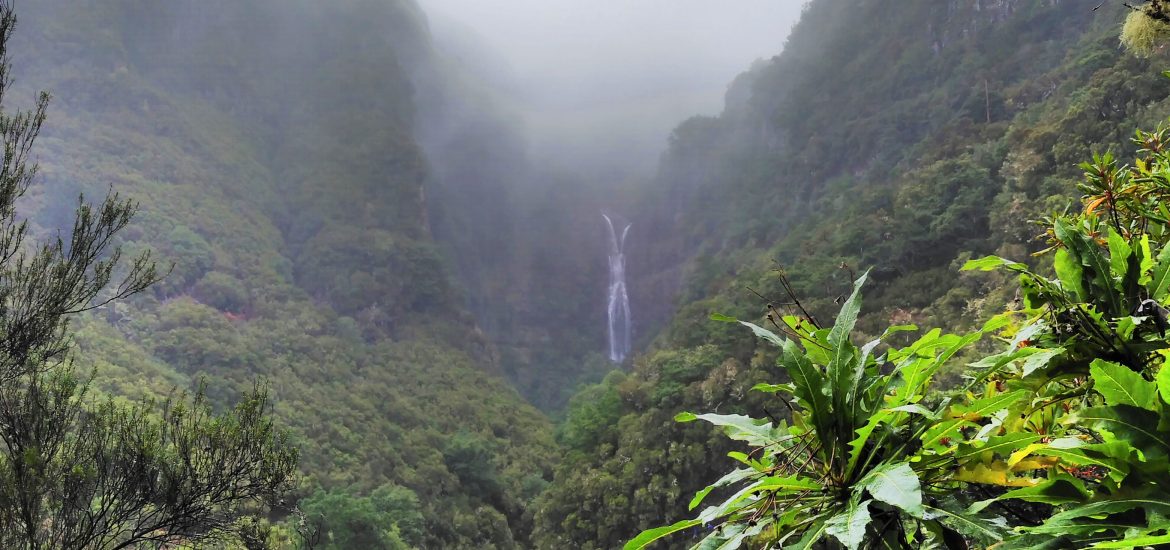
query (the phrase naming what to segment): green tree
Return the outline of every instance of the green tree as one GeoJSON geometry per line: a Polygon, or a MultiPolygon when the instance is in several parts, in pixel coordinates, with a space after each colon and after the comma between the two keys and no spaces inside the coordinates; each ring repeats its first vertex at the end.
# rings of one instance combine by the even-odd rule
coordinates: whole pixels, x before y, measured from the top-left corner
{"type": "MultiPolygon", "coordinates": [[[[71,234],[36,245],[26,240],[30,226],[17,215],[17,203],[33,182],[37,166],[28,158],[45,118],[49,95],[41,93],[31,111],[0,110],[4,154],[0,162],[0,548],[125,548],[149,541],[157,543],[197,542],[227,535],[254,503],[277,496],[290,486],[298,455],[267,417],[267,393],[259,386],[229,414],[214,415],[200,392],[193,400],[182,394],[158,404],[150,402],[127,406],[89,396],[89,377],[79,375],[73,363],[69,317],[138,293],[159,279],[154,264],[145,252],[123,266],[114,238],[131,220],[137,205],[112,193],[97,207],[80,200],[71,234]]],[[[0,104],[10,87],[10,66],[7,47],[16,23],[11,1],[0,0],[0,104]]]]}
{"type": "Polygon", "coordinates": [[[323,549],[369,548],[402,549],[414,547],[422,543],[424,520],[417,495],[408,489],[398,486],[389,485],[378,488],[368,497],[358,497],[342,490],[317,493],[301,502],[301,510],[317,530],[323,549]]]}

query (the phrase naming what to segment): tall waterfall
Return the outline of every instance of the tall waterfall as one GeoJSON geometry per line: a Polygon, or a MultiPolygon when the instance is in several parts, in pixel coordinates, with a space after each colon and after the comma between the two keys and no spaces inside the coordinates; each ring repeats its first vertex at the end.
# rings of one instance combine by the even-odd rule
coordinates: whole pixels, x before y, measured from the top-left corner
{"type": "Polygon", "coordinates": [[[630,305],[626,286],[624,244],[629,230],[632,224],[626,223],[619,236],[612,220],[607,214],[601,213],[607,223],[610,240],[609,265],[609,281],[607,307],[608,316],[609,357],[612,362],[623,362],[630,350],[631,326],[630,305]]]}

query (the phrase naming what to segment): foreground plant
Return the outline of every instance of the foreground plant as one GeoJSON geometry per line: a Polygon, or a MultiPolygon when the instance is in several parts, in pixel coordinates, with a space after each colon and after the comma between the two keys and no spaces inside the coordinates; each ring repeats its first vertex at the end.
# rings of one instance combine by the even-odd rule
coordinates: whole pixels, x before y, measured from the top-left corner
{"type": "MultiPolygon", "coordinates": [[[[1170,168],[1165,129],[1137,133],[1133,141],[1139,151],[1133,167],[1121,166],[1108,154],[1084,164],[1084,210],[1076,215],[1049,220],[1055,278],[1045,278],[1021,264],[993,257],[969,263],[967,269],[1003,268],[1019,273],[1023,308],[1001,315],[1012,349],[984,363],[1024,359],[1015,367],[1002,370],[996,377],[997,385],[1027,390],[1029,398],[1009,410],[1011,441],[997,452],[1010,460],[1027,460],[1044,468],[1014,470],[1006,480],[1019,488],[972,506],[1025,502],[1054,507],[1051,517],[1032,517],[1017,530],[1024,535],[1005,544],[1006,549],[1058,544],[1104,548],[1128,548],[1170,543],[1170,370],[1164,366],[1170,351],[1166,305],[1170,297],[1170,219],[1170,168]]],[[[989,481],[976,475],[971,481],[989,481]]]]}
{"type": "MultiPolygon", "coordinates": [[[[778,362],[793,381],[789,384],[760,384],[753,389],[774,394],[792,409],[792,424],[734,415],[680,413],[678,421],[704,420],[723,428],[729,437],[748,443],[750,452],[730,454],[743,465],[696,495],[689,505],[693,510],[712,492],[728,486],[738,489],[718,505],[705,508],[696,518],[645,532],[625,546],[629,549],[641,548],[666,535],[700,525],[715,527],[699,547],[735,548],[746,541],[806,549],[832,538],[848,549],[877,544],[898,547],[959,539],[977,520],[938,506],[952,488],[936,482],[945,475],[946,460],[924,459],[923,449],[938,446],[946,437],[933,429],[949,398],[928,402],[931,379],[951,357],[981,337],[982,333],[960,336],[931,331],[909,346],[877,354],[882,338],[858,347],[849,339],[861,307],[860,290],[867,277],[861,276],[832,328],[820,328],[807,318],[789,315],[778,319],[776,325],[787,338],[749,322],[739,322],[782,350],[778,362]]],[[[969,404],[968,416],[999,409],[1003,396],[969,404]]],[[[908,325],[889,328],[883,337],[916,328],[908,325]]]]}
{"type": "MultiPolygon", "coordinates": [[[[741,323],[782,350],[778,361],[792,383],[756,386],[755,390],[773,393],[791,410],[791,423],[733,415],[679,414],[678,421],[706,420],[749,446],[749,452],[730,455],[743,465],[696,495],[689,505],[693,510],[712,492],[734,490],[720,505],[706,507],[696,518],[644,532],[625,546],[639,549],[669,534],[705,525],[712,530],[696,548],[843,546],[847,548],[971,547],[1020,548],[1144,548],[1170,544],[1170,369],[1164,365],[1170,354],[1170,208],[1170,156],[1165,129],[1135,136],[1139,149],[1134,168],[1121,166],[1108,154],[1085,164],[1084,211],[1048,221],[1055,278],[1048,278],[1019,263],[992,256],[967,263],[966,270],[1006,269],[1019,274],[1021,305],[990,320],[980,332],[963,337],[932,331],[908,347],[880,352],[882,339],[857,347],[848,339],[860,311],[860,279],[831,329],[818,328],[808,316],[768,317],[784,337],[751,323],[741,323]],[[988,333],[997,333],[1007,349],[969,364],[965,388],[947,393],[931,387],[933,375],[964,348],[988,333]]],[[[893,326],[885,335],[914,328],[893,326]]]]}

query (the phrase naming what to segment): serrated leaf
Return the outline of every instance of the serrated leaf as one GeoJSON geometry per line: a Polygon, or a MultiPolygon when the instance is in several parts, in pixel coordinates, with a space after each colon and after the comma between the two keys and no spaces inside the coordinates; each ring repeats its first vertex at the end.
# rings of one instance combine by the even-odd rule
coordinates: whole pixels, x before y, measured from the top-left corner
{"type": "Polygon", "coordinates": [[[939,422],[926,431],[922,438],[924,448],[929,448],[940,444],[944,438],[956,438],[961,427],[974,421],[981,419],[1008,408],[1028,395],[1028,390],[1017,390],[1012,392],[1005,393],[977,400],[967,405],[953,407],[949,414],[950,418],[939,422]]]}
{"type": "Polygon", "coordinates": [[[842,306],[828,337],[829,344],[836,349],[840,344],[849,342],[849,337],[857,321],[861,306],[861,296],[860,291],[868,276],[868,271],[855,281],[852,293],[842,306]]]}
{"type": "Polygon", "coordinates": [[[869,507],[870,499],[855,505],[851,503],[848,509],[829,519],[826,523],[826,534],[833,536],[843,545],[850,550],[855,550],[864,542],[866,530],[872,519],[870,514],[869,507]]]}
{"type": "Polygon", "coordinates": [[[983,543],[997,542],[1001,541],[1010,533],[1006,521],[1001,518],[990,518],[968,513],[959,512],[942,508],[926,507],[928,516],[938,520],[962,534],[983,543]]]}
{"type": "Polygon", "coordinates": [[[997,371],[1003,367],[1018,360],[1028,357],[1042,351],[1040,348],[1029,347],[1017,348],[1015,343],[1013,343],[1013,349],[1003,352],[985,357],[976,362],[968,364],[972,369],[981,370],[986,370],[992,373],[997,371]]]}
{"type": "Polygon", "coordinates": [[[891,408],[884,410],[891,412],[902,412],[910,414],[917,414],[933,420],[939,416],[939,413],[935,412],[917,404],[910,404],[891,408]]]}
{"type": "Polygon", "coordinates": [[[1016,332],[1010,344],[1010,353],[1017,351],[1035,353],[1043,349],[1031,347],[1028,342],[1034,339],[1050,330],[1046,322],[1041,319],[1035,322],[1029,323],[1016,332]]]}
{"type": "Polygon", "coordinates": [[[1102,542],[1094,544],[1091,548],[1108,549],[1115,549],[1138,548],[1155,547],[1159,545],[1170,544],[1170,534],[1152,535],[1142,536],[1113,541],[1102,542]]]}
{"type": "Polygon", "coordinates": [[[1124,340],[1128,340],[1132,338],[1134,332],[1140,324],[1149,318],[1147,317],[1124,316],[1117,319],[1117,334],[1124,340]]]}
{"type": "Polygon", "coordinates": [[[824,538],[826,530],[826,521],[823,519],[815,519],[804,532],[800,539],[795,544],[784,546],[785,550],[812,550],[824,538]]]}
{"type": "Polygon", "coordinates": [[[1157,458],[1166,458],[1170,453],[1170,437],[1165,433],[1158,432],[1159,416],[1151,411],[1127,405],[1119,405],[1108,407],[1095,407],[1079,410],[1065,421],[1069,423],[1080,422],[1097,429],[1104,429],[1113,433],[1115,437],[1126,441],[1135,448],[1140,449],[1145,456],[1146,461],[1151,461],[1157,458]]]}
{"type": "Polygon", "coordinates": [[[913,517],[922,518],[924,513],[920,481],[917,475],[907,463],[885,464],[870,471],[859,483],[860,488],[866,490],[874,499],[898,508],[904,511],[913,517]]]}
{"type": "Polygon", "coordinates": [[[1026,270],[1026,265],[1021,263],[1015,262],[996,256],[988,256],[981,258],[967,261],[962,267],[960,271],[991,271],[1003,267],[1014,270],[1026,270]]]}
{"type": "Polygon", "coordinates": [[[845,422],[852,423],[856,413],[857,386],[864,373],[864,364],[859,360],[860,352],[850,339],[851,334],[859,316],[861,305],[861,289],[868,277],[868,271],[856,280],[853,291],[842,307],[828,336],[828,342],[831,352],[831,357],[827,367],[827,376],[830,380],[833,405],[835,413],[839,415],[846,415],[845,422]]]}
{"type": "Polygon", "coordinates": [[[1147,381],[1139,374],[1126,367],[1112,362],[1096,359],[1090,365],[1090,374],[1094,381],[1093,388],[1105,398],[1107,405],[1129,405],[1150,410],[1155,410],[1155,398],[1157,389],[1153,383],[1147,381]]]}
{"type": "Polygon", "coordinates": [[[684,530],[701,524],[700,520],[694,519],[677,522],[669,526],[660,527],[644,531],[623,546],[623,550],[640,550],[655,541],[676,532],[684,530]]]}
{"type": "Polygon", "coordinates": [[[721,526],[705,538],[691,550],[720,550],[728,548],[729,543],[735,544],[732,548],[739,546],[731,541],[743,540],[739,538],[747,528],[747,524],[733,523],[729,523],[721,526]]]}
{"type": "Polygon", "coordinates": [[[1071,548],[1078,548],[1069,537],[1055,537],[1047,535],[1026,535],[1013,537],[1007,539],[1001,543],[994,546],[994,550],[1068,550],[1071,548]]]}
{"type": "Polygon", "coordinates": [[[861,356],[859,363],[864,366],[868,362],[873,351],[887,338],[891,335],[902,332],[918,331],[917,325],[910,324],[908,325],[897,325],[888,327],[880,337],[865,344],[861,349],[861,356]]]}
{"type": "Polygon", "coordinates": [[[1149,285],[1153,278],[1153,273],[1155,266],[1155,261],[1152,255],[1149,237],[1147,233],[1143,233],[1137,251],[1140,255],[1140,267],[1141,275],[1138,284],[1144,286],[1149,285]]]}
{"type": "Polygon", "coordinates": [[[1009,411],[1004,409],[986,416],[986,421],[969,441],[985,441],[994,433],[999,433],[1003,428],[1004,422],[1008,419],[1009,411]]]}
{"type": "Polygon", "coordinates": [[[828,365],[831,360],[831,347],[828,342],[828,338],[831,328],[822,328],[807,334],[807,339],[800,341],[804,353],[811,362],[819,366],[828,365]]]}
{"type": "Polygon", "coordinates": [[[752,445],[763,446],[772,444],[783,435],[776,431],[770,421],[754,418],[742,415],[696,414],[684,412],[676,415],[675,420],[681,422],[688,422],[696,420],[702,420],[723,428],[726,435],[733,440],[745,441],[752,445]]]}
{"type": "Polygon", "coordinates": [[[1146,498],[1123,498],[1093,502],[1060,512],[1051,517],[1042,525],[1028,530],[1035,533],[1050,533],[1057,534],[1067,532],[1076,532],[1086,526],[1093,528],[1099,527],[1099,521],[1077,521],[1086,518],[1098,518],[1131,510],[1138,509],[1144,510],[1147,514],[1154,510],[1160,513],[1170,513],[1170,501],[1162,499],[1146,498]]]}
{"type": "Polygon", "coordinates": [[[754,469],[747,468],[736,470],[725,475],[714,483],[697,492],[693,499],[689,502],[688,510],[693,510],[715,489],[733,484],[758,474],[754,469]]]}
{"type": "Polygon", "coordinates": [[[923,448],[931,448],[937,445],[947,446],[950,444],[943,441],[947,439],[958,439],[961,435],[960,430],[963,426],[972,423],[962,417],[956,417],[943,420],[932,425],[922,437],[923,448]]]}
{"type": "MultiPolygon", "coordinates": [[[[907,363],[901,363],[894,368],[904,381],[895,398],[895,404],[899,405],[911,402],[924,392],[926,387],[935,374],[945,365],[948,360],[960,351],[981,338],[982,333],[972,333],[962,336],[951,334],[939,337],[920,347],[917,343],[912,348],[918,359],[907,363]],[[942,348],[941,352],[936,356],[935,351],[942,348]]],[[[927,335],[938,333],[933,331],[927,335]]]]}
{"type": "Polygon", "coordinates": [[[956,407],[957,410],[962,412],[966,416],[974,418],[980,418],[1009,407],[1016,402],[1029,396],[1028,390],[1017,390],[1010,392],[1004,393],[989,397],[978,399],[967,405],[956,407]]]}
{"type": "Polygon", "coordinates": [[[729,514],[733,513],[742,508],[741,503],[759,493],[768,492],[791,493],[822,490],[822,485],[810,480],[796,476],[775,477],[764,477],[759,479],[730,496],[721,504],[704,509],[697,519],[705,523],[714,521],[729,514]]]}
{"type": "Polygon", "coordinates": [[[1081,227],[1075,226],[1064,220],[1058,220],[1054,225],[1054,234],[1067,248],[1072,260],[1080,263],[1082,267],[1087,269],[1081,280],[1088,283],[1085,287],[1086,295],[1093,294],[1095,298],[1102,299],[1108,307],[1108,313],[1112,316],[1118,316],[1121,312],[1120,301],[1115,283],[1112,277],[1110,264],[1093,238],[1085,234],[1081,227]]]}
{"type": "Polygon", "coordinates": [[[707,537],[698,545],[692,550],[735,550],[741,547],[744,541],[761,533],[765,527],[771,524],[768,517],[751,526],[743,524],[733,524],[725,525],[722,530],[707,537]]]}
{"type": "Polygon", "coordinates": [[[1052,505],[1061,505],[1086,501],[1089,496],[1082,483],[1074,478],[1058,478],[1046,480],[1034,486],[1017,488],[995,498],[975,503],[968,510],[976,513],[992,503],[1001,500],[1015,499],[1029,502],[1042,503],[1052,505]]]}
{"type": "Polygon", "coordinates": [[[955,459],[962,462],[967,459],[990,453],[1007,456],[1019,449],[1023,448],[1042,439],[1041,435],[1019,432],[989,438],[983,445],[963,444],[960,451],[956,453],[955,459]]]}
{"type": "Polygon", "coordinates": [[[748,327],[757,337],[783,348],[787,339],[777,335],[769,330],[749,322],[741,321],[737,321],[742,325],[748,327]]]}
{"type": "Polygon", "coordinates": [[[1116,231],[1111,228],[1108,230],[1107,243],[1110,253],[1111,272],[1115,278],[1120,279],[1130,278],[1132,276],[1135,282],[1137,273],[1131,275],[1129,267],[1130,258],[1133,254],[1133,250],[1123,237],[1116,231]]]}
{"type": "Polygon", "coordinates": [[[1054,257],[1054,268],[1062,287],[1079,301],[1085,301],[1087,298],[1087,294],[1083,284],[1083,267],[1079,261],[1070,254],[1067,249],[1058,249],[1054,257]]]}
{"type": "Polygon", "coordinates": [[[1048,445],[1044,443],[1034,443],[1012,453],[1009,457],[1006,462],[1008,468],[1013,471],[1018,471],[1026,467],[1020,464],[1028,463],[1028,459],[1033,458],[1033,453],[1044,448],[1048,445]]]}
{"type": "Polygon", "coordinates": [[[819,434],[830,434],[829,426],[832,411],[830,402],[824,392],[827,385],[825,377],[793,341],[789,340],[784,344],[782,356],[777,361],[788,373],[795,388],[794,394],[811,419],[819,434]]]}
{"type": "Polygon", "coordinates": [[[1012,316],[1015,312],[1007,312],[991,317],[980,329],[981,332],[986,333],[990,333],[998,331],[1012,324],[1012,316]]]}
{"type": "Polygon", "coordinates": [[[776,393],[780,392],[791,393],[795,393],[795,387],[790,384],[774,384],[760,383],[752,387],[751,390],[766,393],[776,393]]]}
{"type": "Polygon", "coordinates": [[[1155,265],[1151,282],[1147,286],[1151,298],[1163,304],[1167,296],[1170,292],[1170,246],[1165,246],[1159,253],[1155,265]]]}
{"type": "Polygon", "coordinates": [[[1066,350],[1063,348],[1056,348],[1054,349],[1044,349],[1030,355],[1026,358],[1021,366],[1020,377],[1026,377],[1032,373],[1047,366],[1053,359],[1063,354],[1066,350]]]}
{"type": "Polygon", "coordinates": [[[856,436],[853,440],[849,442],[850,454],[846,470],[847,474],[851,476],[860,460],[861,454],[864,449],[866,443],[876,429],[884,422],[890,419],[893,415],[893,411],[886,409],[875,412],[871,414],[866,424],[856,430],[856,436]]]}
{"type": "Polygon", "coordinates": [[[1164,403],[1170,406],[1170,368],[1163,364],[1156,378],[1158,389],[1164,403]]]}

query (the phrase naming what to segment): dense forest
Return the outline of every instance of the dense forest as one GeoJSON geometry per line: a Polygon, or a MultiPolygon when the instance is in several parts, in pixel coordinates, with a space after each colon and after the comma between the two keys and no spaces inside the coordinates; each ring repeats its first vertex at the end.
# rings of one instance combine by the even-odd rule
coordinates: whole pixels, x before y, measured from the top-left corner
{"type": "MultiPolygon", "coordinates": [[[[635,311],[659,315],[664,327],[630,372],[618,372],[579,393],[557,433],[569,450],[550,489],[542,495],[537,524],[538,547],[607,548],[646,529],[692,519],[686,502],[737,465],[726,454],[749,449],[708,426],[674,421],[684,411],[770,419],[789,414],[786,404],[752,386],[789,380],[789,372],[775,363],[780,350],[740,327],[710,320],[712,314],[736,317],[780,332],[769,320],[804,312],[828,326],[851,291],[852,280],[869,271],[855,341],[870,341],[892,324],[970,331],[1022,300],[1014,275],[960,272],[966,261],[991,254],[1037,264],[1040,273],[1052,274],[1045,258],[1030,257],[1051,245],[1037,219],[1078,210],[1084,162],[1108,150],[1130,163],[1134,129],[1155,129],[1166,120],[1169,95],[1160,51],[1143,58],[1119,47],[1118,35],[1127,9],[1104,11],[1076,2],[953,1],[884,3],[823,0],[809,3],[780,55],[747,71],[730,86],[723,115],[690,119],[677,127],[656,179],[646,187],[639,215],[644,254],[632,268],[635,311]]],[[[963,364],[1000,349],[987,337],[936,374],[943,389],[963,382],[963,364]]],[[[701,525],[659,544],[692,545],[710,531],[701,525]]]]}
{"type": "Polygon", "coordinates": [[[172,402],[177,390],[193,393],[206,418],[251,418],[287,468],[296,448],[296,480],[278,476],[283,498],[246,511],[254,523],[228,525],[235,537],[208,544],[252,548],[467,548],[768,547],[1125,548],[1169,545],[1170,369],[1165,370],[1170,222],[1164,123],[1170,115],[1167,9],[1051,0],[812,0],[776,56],[755,63],[728,85],[723,113],[680,122],[654,173],[639,181],[594,181],[530,156],[508,92],[473,69],[475,46],[438,48],[423,10],[411,0],[275,1],[38,0],[15,5],[20,22],[8,46],[15,76],[3,107],[34,109],[38,90],[53,95],[32,156],[40,169],[13,211],[29,219],[29,237],[48,242],[72,225],[79,202],[114,191],[136,207],[110,242],[130,258],[148,251],[165,275],[132,288],[95,291],[69,326],[78,368],[95,372],[87,398],[110,407],[172,402]],[[612,209],[635,223],[627,247],[635,354],[618,365],[605,357],[606,234],[600,213],[612,209]]]}
{"type": "Polygon", "coordinates": [[[431,169],[414,134],[416,107],[410,73],[427,60],[426,33],[421,13],[411,3],[355,1],[325,6],[307,2],[290,11],[284,2],[116,2],[37,2],[19,6],[20,25],[13,41],[18,99],[44,88],[54,95],[37,150],[41,173],[24,206],[42,235],[67,225],[79,193],[101,196],[110,186],[139,204],[139,215],[118,236],[127,253],[149,248],[160,262],[175,264],[164,279],[133,299],[98,309],[76,322],[76,340],[83,363],[97,367],[96,390],[127,399],[167,396],[173,387],[192,389],[203,383],[209,402],[221,407],[234,402],[259,379],[268,381],[275,418],[301,450],[302,479],[291,499],[309,517],[323,518],[328,547],[523,547],[531,529],[531,502],[547,483],[556,452],[551,423],[506,383],[493,349],[469,314],[440,244],[432,237],[425,191],[431,169]]]}

